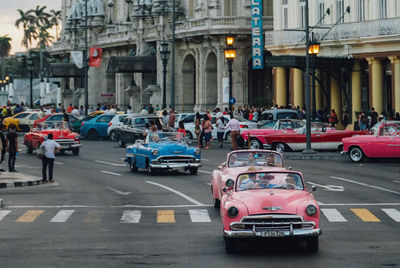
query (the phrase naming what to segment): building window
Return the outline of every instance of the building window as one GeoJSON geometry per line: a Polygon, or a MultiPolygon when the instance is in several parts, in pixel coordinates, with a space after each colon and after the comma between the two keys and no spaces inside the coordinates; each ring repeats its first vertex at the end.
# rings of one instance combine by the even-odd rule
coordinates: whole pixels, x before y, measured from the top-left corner
{"type": "Polygon", "coordinates": [[[339,23],[343,23],[344,21],[344,0],[337,0],[336,3],[336,18],[339,23]]]}
{"type": "Polygon", "coordinates": [[[283,0],[282,8],[283,10],[282,19],[283,17],[283,27],[284,29],[288,29],[288,2],[287,0],[283,0]]]}
{"type": "Polygon", "coordinates": [[[365,21],[365,0],[358,0],[358,21],[365,21]]]}
{"type": "Polygon", "coordinates": [[[273,0],[263,0],[263,16],[273,16],[273,0]]]}
{"type": "Polygon", "coordinates": [[[325,13],[325,5],[324,0],[319,0],[318,3],[318,21],[320,25],[326,24],[325,23],[324,17],[325,13]]]}
{"type": "Polygon", "coordinates": [[[301,27],[305,27],[306,25],[306,13],[305,0],[300,0],[300,23],[301,27]]]}
{"type": "Polygon", "coordinates": [[[387,0],[379,0],[379,5],[380,19],[384,19],[387,18],[387,0]]]}
{"type": "Polygon", "coordinates": [[[225,16],[237,16],[238,14],[237,10],[238,10],[237,4],[238,0],[225,0],[225,16]]]}
{"type": "Polygon", "coordinates": [[[188,17],[190,18],[194,18],[194,0],[188,0],[188,17]]]}

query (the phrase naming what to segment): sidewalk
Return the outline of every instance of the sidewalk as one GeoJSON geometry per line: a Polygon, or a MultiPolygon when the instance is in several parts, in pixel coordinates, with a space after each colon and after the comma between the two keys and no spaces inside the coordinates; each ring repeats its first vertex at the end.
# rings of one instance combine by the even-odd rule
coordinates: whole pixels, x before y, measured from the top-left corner
{"type": "Polygon", "coordinates": [[[0,172],[0,189],[3,188],[17,187],[32,186],[42,184],[42,178],[31,175],[21,173],[13,172],[0,172]]]}

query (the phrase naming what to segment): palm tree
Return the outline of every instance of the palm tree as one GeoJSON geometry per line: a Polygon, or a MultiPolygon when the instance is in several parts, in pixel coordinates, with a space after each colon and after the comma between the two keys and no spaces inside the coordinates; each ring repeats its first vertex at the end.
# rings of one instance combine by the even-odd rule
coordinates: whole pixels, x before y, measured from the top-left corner
{"type": "Polygon", "coordinates": [[[5,56],[6,58],[9,54],[11,49],[11,43],[12,39],[7,35],[3,35],[5,36],[0,36],[0,53],[2,69],[2,74],[1,79],[3,80],[5,76],[5,56]]]}
{"type": "Polygon", "coordinates": [[[44,26],[40,27],[40,29],[38,33],[37,38],[39,41],[37,46],[42,48],[50,45],[54,38],[48,31],[51,26],[49,25],[44,26]]]}
{"type": "Polygon", "coordinates": [[[21,43],[28,51],[29,49],[29,44],[32,44],[33,34],[35,32],[32,25],[33,25],[35,20],[35,16],[33,15],[31,10],[25,12],[20,9],[18,9],[18,10],[20,17],[15,23],[15,25],[19,30],[20,25],[22,24],[24,32],[24,35],[21,43]]]}
{"type": "Polygon", "coordinates": [[[59,38],[58,33],[58,27],[61,20],[61,10],[56,11],[52,9],[50,11],[51,18],[50,19],[51,24],[56,27],[56,40],[60,39],[59,38]]]}

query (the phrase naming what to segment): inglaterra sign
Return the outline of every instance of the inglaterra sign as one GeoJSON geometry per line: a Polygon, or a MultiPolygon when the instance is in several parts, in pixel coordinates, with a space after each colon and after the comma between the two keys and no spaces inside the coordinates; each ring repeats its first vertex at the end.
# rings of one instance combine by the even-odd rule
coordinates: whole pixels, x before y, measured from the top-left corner
{"type": "Polygon", "coordinates": [[[253,69],[263,69],[263,41],[262,18],[262,0],[252,0],[251,9],[252,23],[251,21],[252,29],[252,65],[253,69]]]}

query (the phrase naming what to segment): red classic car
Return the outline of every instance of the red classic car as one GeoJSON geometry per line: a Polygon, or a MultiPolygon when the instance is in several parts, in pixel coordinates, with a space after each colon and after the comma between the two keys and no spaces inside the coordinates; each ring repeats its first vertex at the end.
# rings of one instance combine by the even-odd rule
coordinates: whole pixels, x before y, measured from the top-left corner
{"type": "MultiPolygon", "coordinates": [[[[311,123],[311,148],[314,150],[329,150],[333,151],[337,150],[341,151],[343,147],[342,143],[342,139],[348,137],[356,135],[363,135],[369,133],[369,131],[363,131],[341,130],[329,129],[319,123],[311,123]]],[[[289,133],[273,134],[265,136],[265,142],[264,147],[270,149],[274,149],[280,152],[289,151],[300,151],[306,149],[306,126],[289,133]]]]}
{"type": "Polygon", "coordinates": [[[384,124],[380,125],[378,131],[375,131],[374,135],[370,135],[356,136],[342,139],[343,145],[343,153],[348,153],[350,158],[354,162],[360,162],[366,157],[400,157],[400,126],[392,123],[393,124],[384,124]]]}
{"type": "Polygon", "coordinates": [[[301,173],[289,170],[281,169],[280,170],[260,171],[250,171],[244,172],[232,179],[227,179],[224,191],[226,194],[222,196],[220,212],[223,225],[223,233],[225,241],[225,248],[228,253],[236,252],[238,239],[243,238],[262,238],[266,239],[287,238],[294,238],[306,241],[307,249],[312,252],[316,252],[319,247],[319,236],[321,233],[319,226],[320,210],[317,202],[311,192],[315,190],[315,186],[307,191],[301,173]]]}
{"type": "Polygon", "coordinates": [[[220,206],[220,201],[224,193],[223,190],[228,179],[232,179],[242,172],[245,172],[249,170],[264,170],[264,171],[276,169],[282,169],[284,163],[282,155],[276,151],[262,150],[252,150],[247,150],[233,151],[227,154],[227,160],[217,168],[219,169],[213,171],[211,181],[211,191],[213,195],[214,207],[217,208],[220,206]]]}
{"type": "Polygon", "coordinates": [[[63,121],[54,121],[50,122],[46,122],[38,124],[35,128],[31,129],[31,131],[24,135],[24,144],[27,149],[27,153],[32,153],[34,150],[39,148],[42,142],[46,139],[48,134],[51,133],[53,134],[53,140],[60,144],[61,148],[61,153],[67,151],[71,151],[75,155],[79,155],[80,142],[80,138],[79,134],[71,131],[67,123],[63,121]]]}
{"type": "Polygon", "coordinates": [[[277,120],[273,120],[263,123],[258,129],[246,130],[241,132],[241,136],[238,141],[241,146],[248,147],[252,149],[258,149],[263,148],[263,145],[266,144],[265,140],[265,136],[267,135],[281,133],[289,133],[294,131],[294,129],[300,128],[305,125],[305,121],[296,119],[281,119],[277,120]]]}

